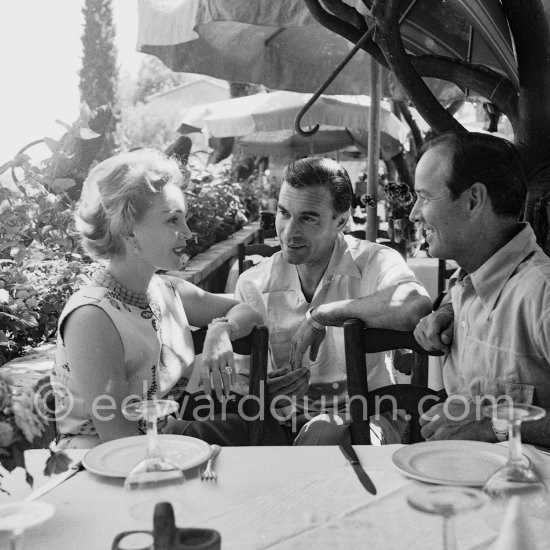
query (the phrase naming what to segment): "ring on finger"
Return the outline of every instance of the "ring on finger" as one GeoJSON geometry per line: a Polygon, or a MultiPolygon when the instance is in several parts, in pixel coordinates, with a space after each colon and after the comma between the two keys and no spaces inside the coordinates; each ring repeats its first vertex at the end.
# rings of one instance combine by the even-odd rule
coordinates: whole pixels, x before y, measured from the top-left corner
{"type": "Polygon", "coordinates": [[[233,371],[232,367],[231,367],[228,365],[227,365],[224,370],[227,375],[231,375],[233,371]]]}

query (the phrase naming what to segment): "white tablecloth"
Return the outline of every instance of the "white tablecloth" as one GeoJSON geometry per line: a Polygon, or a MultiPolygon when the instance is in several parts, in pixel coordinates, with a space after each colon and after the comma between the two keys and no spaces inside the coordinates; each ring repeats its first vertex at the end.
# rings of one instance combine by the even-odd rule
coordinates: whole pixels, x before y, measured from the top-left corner
{"type": "MultiPolygon", "coordinates": [[[[406,494],[419,488],[419,482],[409,480],[394,468],[390,458],[399,445],[381,447],[356,447],[362,463],[378,488],[378,496],[372,496],[362,488],[349,465],[337,447],[284,447],[224,448],[215,464],[220,480],[216,483],[202,483],[193,471],[182,486],[170,491],[182,504],[182,512],[175,517],[178,527],[211,527],[221,532],[223,550],[270,548],[284,549],[305,548],[325,549],[370,547],[374,549],[441,550],[441,519],[415,511],[406,504],[406,494]]],[[[135,529],[148,529],[152,526],[129,516],[129,508],[140,497],[134,492],[124,492],[121,479],[105,479],[83,470],[41,498],[56,505],[56,514],[50,521],[25,532],[23,549],[107,549],[118,532],[135,529]]],[[[456,524],[460,549],[487,549],[496,536],[485,524],[482,514],[470,513],[459,517],[456,524]]],[[[536,466],[550,479],[550,458],[529,447],[529,453],[536,466]]],[[[0,534],[0,548],[8,548],[7,536],[0,534]]],[[[160,500],[169,500],[167,492],[160,500]]]]}

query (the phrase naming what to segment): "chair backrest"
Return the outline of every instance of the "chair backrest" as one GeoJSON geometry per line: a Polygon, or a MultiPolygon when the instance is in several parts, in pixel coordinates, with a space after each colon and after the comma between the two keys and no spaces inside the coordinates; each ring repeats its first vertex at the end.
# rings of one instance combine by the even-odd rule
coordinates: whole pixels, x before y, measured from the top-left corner
{"type": "Polygon", "coordinates": [[[367,380],[367,368],[365,354],[400,349],[410,349],[422,355],[441,355],[441,352],[428,352],[417,343],[412,332],[383,329],[368,329],[360,319],[348,319],[344,324],[345,353],[347,377],[347,388],[350,399],[351,435],[353,444],[371,444],[369,418],[377,413],[381,414],[396,409],[404,409],[410,416],[410,433],[409,442],[421,441],[419,421],[419,416],[439,400],[438,392],[427,387],[413,384],[400,384],[388,386],[369,391],[367,380]],[[365,415],[364,406],[367,402],[367,414],[365,415]]]}
{"type": "MultiPolygon", "coordinates": [[[[255,327],[249,335],[232,341],[233,351],[239,355],[250,355],[249,395],[257,398],[245,401],[243,409],[247,418],[253,418],[249,427],[249,445],[263,445],[264,413],[261,409],[263,405],[261,397],[266,395],[261,386],[265,384],[267,379],[268,357],[268,341],[269,337],[268,328],[262,324],[255,327]]],[[[196,354],[202,353],[207,327],[203,327],[192,331],[192,335],[196,354]]]]}
{"type": "MultiPolygon", "coordinates": [[[[238,246],[237,254],[238,260],[239,274],[245,270],[245,260],[246,256],[255,255],[259,255],[265,257],[270,257],[281,249],[280,245],[270,245],[263,243],[245,245],[241,243],[238,246]]],[[[249,268],[251,266],[247,264],[249,268]]]]}

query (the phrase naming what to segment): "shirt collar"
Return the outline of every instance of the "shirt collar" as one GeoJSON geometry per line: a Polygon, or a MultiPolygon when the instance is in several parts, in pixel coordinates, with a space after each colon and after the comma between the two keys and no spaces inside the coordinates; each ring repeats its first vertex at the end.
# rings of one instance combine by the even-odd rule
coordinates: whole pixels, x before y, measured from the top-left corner
{"type": "Polygon", "coordinates": [[[521,263],[529,256],[538,249],[534,232],[528,223],[521,223],[519,232],[505,245],[500,249],[475,271],[470,276],[474,289],[481,300],[488,314],[492,311],[506,284],[521,263]]]}
{"type": "MultiPolygon", "coordinates": [[[[361,274],[352,256],[352,250],[360,245],[360,241],[349,246],[343,234],[339,233],[336,238],[334,247],[326,270],[321,281],[321,286],[332,281],[335,276],[340,275],[357,278],[361,279],[361,274]]],[[[296,266],[285,261],[281,251],[272,257],[272,265],[270,275],[266,287],[266,292],[285,290],[294,290],[300,287],[299,275],[296,266]]]]}

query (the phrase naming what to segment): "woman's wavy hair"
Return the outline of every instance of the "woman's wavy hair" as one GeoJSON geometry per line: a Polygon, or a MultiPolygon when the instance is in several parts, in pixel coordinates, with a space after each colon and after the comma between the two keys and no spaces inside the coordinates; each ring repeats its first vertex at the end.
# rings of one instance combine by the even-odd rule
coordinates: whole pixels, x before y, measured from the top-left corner
{"type": "Polygon", "coordinates": [[[157,195],[167,183],[174,183],[183,189],[187,184],[189,177],[187,170],[174,159],[155,149],[145,148],[116,155],[101,162],[92,169],[84,182],[81,196],[75,216],[76,226],[81,236],[83,249],[94,259],[109,259],[124,254],[123,238],[132,233],[134,225],[142,219],[157,195]]]}

